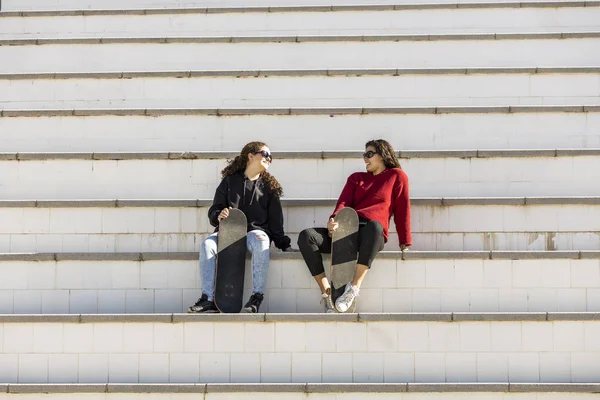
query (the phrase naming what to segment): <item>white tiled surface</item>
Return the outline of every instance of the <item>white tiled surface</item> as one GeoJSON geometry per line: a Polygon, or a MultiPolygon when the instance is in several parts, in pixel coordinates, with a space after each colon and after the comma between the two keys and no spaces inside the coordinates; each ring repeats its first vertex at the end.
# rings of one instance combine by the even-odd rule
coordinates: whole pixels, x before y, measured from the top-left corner
{"type": "MultiPolygon", "coordinates": [[[[533,105],[600,104],[599,74],[557,74],[543,76],[520,74],[466,75],[424,75],[337,77],[283,77],[238,79],[229,77],[173,79],[169,78],[147,78],[103,81],[86,79],[50,80],[29,81],[25,80],[0,80],[0,90],[4,93],[0,106],[5,109],[74,108],[190,107],[359,107],[400,106],[447,106],[506,105],[507,98],[515,105],[533,105]]],[[[591,9],[596,12],[600,20],[600,11],[591,9]]]]}
{"type": "MultiPolygon", "coordinates": [[[[114,208],[6,208],[0,211],[0,218],[5,222],[0,229],[0,252],[186,252],[198,251],[201,242],[213,229],[207,219],[207,207],[121,207],[114,208]],[[41,216],[46,216],[33,227],[27,221],[41,216]]],[[[411,209],[411,227],[413,235],[413,250],[469,251],[476,250],[600,250],[600,208],[596,205],[539,205],[519,206],[501,205],[437,206],[413,205],[411,209]]],[[[328,206],[310,207],[295,207],[284,207],[285,230],[295,247],[299,231],[314,226],[324,226],[332,208],[328,206]]],[[[8,277],[14,284],[23,285],[29,281],[41,288],[54,278],[46,270],[26,276],[21,273],[8,277]]],[[[153,272],[149,269],[141,279],[159,282],[168,279],[175,286],[185,285],[159,266],[153,272]]],[[[398,249],[398,240],[393,219],[390,223],[387,251],[398,249]]],[[[86,276],[85,288],[93,288],[108,277],[100,269],[96,276],[86,276]]],[[[458,276],[459,281],[488,280],[492,276],[466,273],[458,276]]],[[[67,278],[61,275],[58,279],[81,279],[81,275],[74,266],[75,271],[65,271],[67,278]]],[[[297,277],[292,274],[283,278],[292,280],[301,279],[306,284],[306,277],[297,277]]],[[[562,279],[552,275],[547,279],[562,279]]]]}
{"type": "MultiPolygon", "coordinates": [[[[198,7],[223,6],[218,0],[109,0],[88,0],[84,1],[76,0],[6,0],[3,3],[3,10],[36,10],[41,9],[45,10],[100,9],[137,9],[147,7],[162,8],[198,7]]],[[[389,0],[365,1],[329,0],[315,0],[309,4],[332,6],[330,5],[365,4],[400,4],[405,1],[389,0]]],[[[294,0],[260,0],[251,5],[270,6],[299,5],[294,0]]],[[[227,4],[233,7],[248,6],[248,2],[244,0],[235,0],[227,4]]]]}
{"type": "Polygon", "coordinates": [[[597,38],[581,39],[562,40],[556,39],[500,40],[415,41],[385,42],[347,42],[342,45],[338,42],[274,43],[236,43],[225,46],[221,43],[202,44],[172,43],[167,46],[163,44],[106,44],[99,46],[93,44],[44,46],[3,46],[0,55],[5,61],[0,67],[0,73],[49,71],[56,72],[84,72],[146,70],[185,70],[236,69],[342,69],[350,67],[357,68],[412,68],[485,67],[578,66],[598,66],[600,56],[597,51],[597,38]],[[38,59],[37,63],[25,63],[32,58],[38,59]],[[157,50],[161,52],[161,57],[156,57],[157,50]]]}
{"type": "Polygon", "coordinates": [[[0,152],[37,152],[86,151],[90,152],[123,151],[239,151],[250,138],[260,131],[260,139],[268,143],[273,151],[301,151],[356,150],[373,137],[373,132],[378,132],[378,136],[387,140],[400,150],[499,149],[579,148],[600,148],[600,134],[596,128],[600,122],[600,113],[525,113],[521,114],[417,114],[391,115],[387,114],[321,116],[244,116],[234,117],[186,116],[127,117],[127,124],[123,124],[123,117],[17,118],[0,118],[0,130],[6,140],[0,141],[0,152]],[[209,134],[214,140],[203,140],[209,134]],[[343,141],[338,140],[340,135],[344,137],[343,141]]]}
{"type": "Polygon", "coordinates": [[[600,322],[554,322],[403,322],[327,323],[219,323],[204,322],[171,324],[151,323],[99,323],[92,326],[96,329],[79,329],[79,335],[68,334],[78,328],[78,324],[3,324],[3,378],[9,382],[100,382],[108,376],[109,382],[322,382],[494,382],[498,381],[523,382],[591,382],[598,379],[598,358],[595,333],[600,329],[600,322]],[[377,346],[351,346],[353,334],[363,335],[367,343],[389,338],[377,346]],[[131,346],[128,338],[134,333],[151,338],[147,345],[131,346]],[[315,335],[321,327],[337,339],[328,346],[326,337],[315,335]],[[263,325],[275,331],[275,336],[256,334],[263,325]],[[40,345],[49,335],[56,344],[40,345]],[[215,333],[200,336],[197,330],[215,333]],[[223,340],[235,340],[235,344],[225,344],[223,340]],[[202,340],[202,352],[195,345],[202,340]],[[324,344],[320,348],[314,346],[314,342],[324,344]],[[339,345],[347,341],[349,346],[339,345]]]}
{"type": "Polygon", "coordinates": [[[323,13],[246,13],[173,15],[89,17],[38,18],[36,32],[31,32],[30,22],[22,18],[7,18],[0,31],[0,37],[73,37],[141,35],[161,34],[166,35],[207,35],[211,36],[252,35],[277,35],[320,34],[335,35],[354,34],[358,31],[367,34],[467,32],[530,31],[554,31],[562,28],[577,29],[591,29],[600,14],[596,9],[571,8],[554,9],[515,9],[467,10],[440,10],[425,12],[421,10],[407,10],[400,13],[389,11],[363,11],[359,19],[353,12],[323,13]]]}
{"type": "MultiPolygon", "coordinates": [[[[506,311],[600,311],[600,260],[539,259],[527,260],[406,260],[380,259],[375,261],[363,283],[357,309],[361,312],[379,312],[474,311],[483,312],[506,311]]],[[[0,293],[3,313],[126,313],[155,312],[160,313],[183,312],[200,296],[198,262],[193,261],[86,261],[0,262],[0,293]],[[49,278],[44,282],[23,279],[38,273],[49,278]]],[[[318,287],[301,260],[271,260],[262,312],[322,312],[318,287]]],[[[360,327],[350,324],[348,333],[359,341],[346,345],[363,349],[385,344],[391,339],[382,337],[383,342],[365,343],[365,333],[360,327]]],[[[294,340],[284,335],[260,351],[302,351],[294,340]]],[[[479,349],[483,344],[477,342],[455,343],[457,332],[433,332],[453,341],[455,347],[479,349]]],[[[143,346],[149,336],[136,331],[125,332],[131,346],[143,346]]],[[[553,337],[538,339],[544,332],[526,332],[524,337],[539,346],[549,346],[553,337]]],[[[235,336],[223,341],[224,351],[241,339],[241,333],[224,329],[224,337],[235,336]]],[[[257,326],[256,335],[272,337],[277,333],[265,326],[257,326]]],[[[248,261],[245,285],[247,298],[251,287],[251,269],[248,261]]],[[[499,332],[491,332],[492,336],[505,341],[507,336],[499,332]]]]}
{"type": "MultiPolygon", "coordinates": [[[[221,180],[219,172],[225,165],[225,160],[124,160],[118,161],[80,160],[0,161],[0,166],[4,172],[0,179],[0,193],[4,199],[196,199],[212,199],[215,188],[221,180]]],[[[600,161],[599,157],[561,156],[562,157],[500,158],[419,158],[402,159],[401,163],[410,180],[411,197],[499,197],[522,196],[600,196],[600,185],[595,184],[600,161]]],[[[269,171],[281,182],[287,198],[337,198],[350,174],[364,169],[363,159],[340,159],[275,159],[269,171]],[[306,173],[298,174],[299,169],[306,173]]],[[[30,224],[31,217],[26,218],[28,230],[35,230],[41,224],[50,231],[81,233],[94,229],[104,229],[105,233],[121,232],[128,222],[116,218],[123,210],[65,210],[52,210],[49,217],[42,215],[40,223],[30,224]],[[65,213],[72,217],[70,225],[61,225],[65,213]],[[78,214],[96,212],[88,219],[74,218],[78,214]]],[[[136,209],[127,211],[129,223],[136,221],[136,232],[146,233],[171,231],[181,226],[177,213],[171,210],[136,209]]],[[[568,226],[573,223],[573,216],[565,215],[560,218],[550,219],[544,229],[550,229],[557,224],[568,226]]],[[[480,229],[504,223],[509,227],[511,219],[504,221],[500,215],[484,222],[480,229]]],[[[463,226],[461,216],[453,213],[447,216],[453,225],[463,226]]],[[[533,222],[540,219],[540,215],[527,210],[533,222]]],[[[20,222],[23,216],[11,216],[20,222]]]]}

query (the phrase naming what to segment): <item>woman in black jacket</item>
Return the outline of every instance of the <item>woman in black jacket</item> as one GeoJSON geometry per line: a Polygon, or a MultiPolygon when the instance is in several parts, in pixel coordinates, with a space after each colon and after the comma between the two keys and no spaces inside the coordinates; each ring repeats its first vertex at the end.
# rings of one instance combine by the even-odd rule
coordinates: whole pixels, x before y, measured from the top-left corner
{"type": "Polygon", "coordinates": [[[189,307],[188,313],[219,312],[214,302],[214,293],[218,230],[220,221],[228,217],[230,208],[237,208],[244,212],[248,220],[247,247],[252,254],[253,293],[242,311],[252,313],[257,313],[263,299],[270,256],[269,250],[271,241],[283,251],[289,250],[291,241],[284,233],[282,208],[280,201],[283,191],[278,181],[267,171],[272,161],[272,156],[267,145],[261,142],[252,142],[245,145],[240,154],[222,170],[222,180],[217,188],[213,202],[208,212],[210,223],[216,227],[215,232],[204,241],[200,250],[200,272],[202,284],[202,295],[195,304],[189,307]]]}

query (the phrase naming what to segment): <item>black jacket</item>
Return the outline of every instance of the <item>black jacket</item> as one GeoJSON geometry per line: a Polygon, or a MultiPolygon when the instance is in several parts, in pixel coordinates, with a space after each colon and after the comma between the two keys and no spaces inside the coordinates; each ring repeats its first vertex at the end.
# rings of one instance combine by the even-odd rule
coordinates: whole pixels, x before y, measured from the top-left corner
{"type": "Polygon", "coordinates": [[[264,231],[280,250],[285,250],[290,247],[291,241],[284,233],[283,211],[280,200],[273,193],[268,184],[260,178],[255,182],[254,190],[251,196],[245,196],[245,183],[247,179],[242,171],[224,178],[217,188],[212,205],[208,211],[208,215],[211,225],[216,227],[215,232],[218,232],[218,216],[223,209],[229,207],[240,209],[247,217],[249,231],[258,229],[264,231]]]}

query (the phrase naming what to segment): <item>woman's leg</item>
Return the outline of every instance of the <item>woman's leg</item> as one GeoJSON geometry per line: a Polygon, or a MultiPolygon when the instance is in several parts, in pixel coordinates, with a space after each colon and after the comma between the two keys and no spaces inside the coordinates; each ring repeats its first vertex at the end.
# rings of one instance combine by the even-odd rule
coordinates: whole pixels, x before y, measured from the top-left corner
{"type": "Polygon", "coordinates": [[[298,245],[311,274],[317,283],[322,293],[320,301],[324,306],[325,313],[336,313],[331,297],[331,288],[324,269],[322,257],[322,253],[331,253],[331,239],[326,228],[310,228],[302,231],[299,236],[298,241],[298,245]]]}
{"type": "Polygon", "coordinates": [[[367,272],[370,268],[378,252],[382,250],[385,244],[382,225],[376,221],[369,221],[366,225],[359,230],[358,242],[359,244],[359,254],[354,277],[352,283],[353,286],[361,287],[360,286],[367,272]]]}
{"type": "Polygon", "coordinates": [[[258,293],[263,294],[265,289],[270,258],[270,240],[268,236],[264,231],[258,230],[254,230],[247,233],[247,247],[252,255],[252,262],[251,260],[253,283],[253,293],[258,293]]]}
{"type": "Polygon", "coordinates": [[[264,292],[266,284],[268,270],[270,258],[270,240],[267,234],[261,230],[254,230],[247,233],[247,247],[252,255],[251,267],[252,265],[253,287],[252,294],[249,300],[244,306],[242,312],[253,313],[257,313],[264,298],[264,292]]]}
{"type": "Polygon", "coordinates": [[[326,228],[308,228],[301,232],[298,239],[298,246],[307,265],[311,274],[319,286],[323,294],[329,294],[330,290],[330,286],[326,276],[323,263],[322,254],[331,252],[331,239],[326,228]]]}
{"type": "Polygon", "coordinates": [[[208,300],[213,300],[214,298],[215,275],[216,271],[216,256],[218,251],[217,242],[217,233],[214,233],[207,237],[201,245],[199,261],[200,265],[200,274],[202,290],[202,293],[207,296],[208,300]]]}
{"type": "Polygon", "coordinates": [[[207,237],[200,247],[200,257],[199,255],[200,273],[202,292],[201,296],[193,305],[188,308],[188,312],[193,313],[218,312],[214,302],[214,290],[216,267],[217,241],[217,232],[207,237]]]}
{"type": "Polygon", "coordinates": [[[358,240],[359,254],[354,276],[353,280],[347,285],[344,294],[336,300],[336,307],[339,311],[344,312],[348,310],[355,298],[359,293],[360,286],[378,252],[382,250],[384,245],[383,228],[379,222],[370,220],[367,224],[359,229],[358,240]]]}

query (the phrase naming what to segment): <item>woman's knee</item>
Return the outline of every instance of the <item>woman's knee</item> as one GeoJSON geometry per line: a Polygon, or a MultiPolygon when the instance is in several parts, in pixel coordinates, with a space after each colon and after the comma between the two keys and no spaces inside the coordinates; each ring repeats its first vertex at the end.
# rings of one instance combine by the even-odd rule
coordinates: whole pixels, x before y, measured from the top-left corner
{"type": "Polygon", "coordinates": [[[323,242],[323,238],[321,228],[307,228],[300,232],[297,243],[299,247],[302,246],[306,247],[308,246],[319,245],[323,242]]]}
{"type": "Polygon", "coordinates": [[[247,235],[248,247],[251,252],[256,251],[264,251],[269,250],[270,244],[270,239],[266,232],[260,231],[250,231],[247,235]]]}
{"type": "Polygon", "coordinates": [[[310,245],[311,237],[311,233],[312,229],[308,228],[301,231],[298,237],[297,243],[300,249],[305,248],[310,245]]]}
{"type": "Polygon", "coordinates": [[[215,255],[217,252],[217,248],[218,250],[216,235],[212,235],[208,237],[202,242],[200,249],[200,253],[206,255],[206,256],[215,255]]]}
{"type": "Polygon", "coordinates": [[[372,235],[378,235],[382,236],[384,231],[382,224],[380,222],[373,220],[369,221],[368,221],[364,228],[364,230],[368,233],[372,235]]]}

